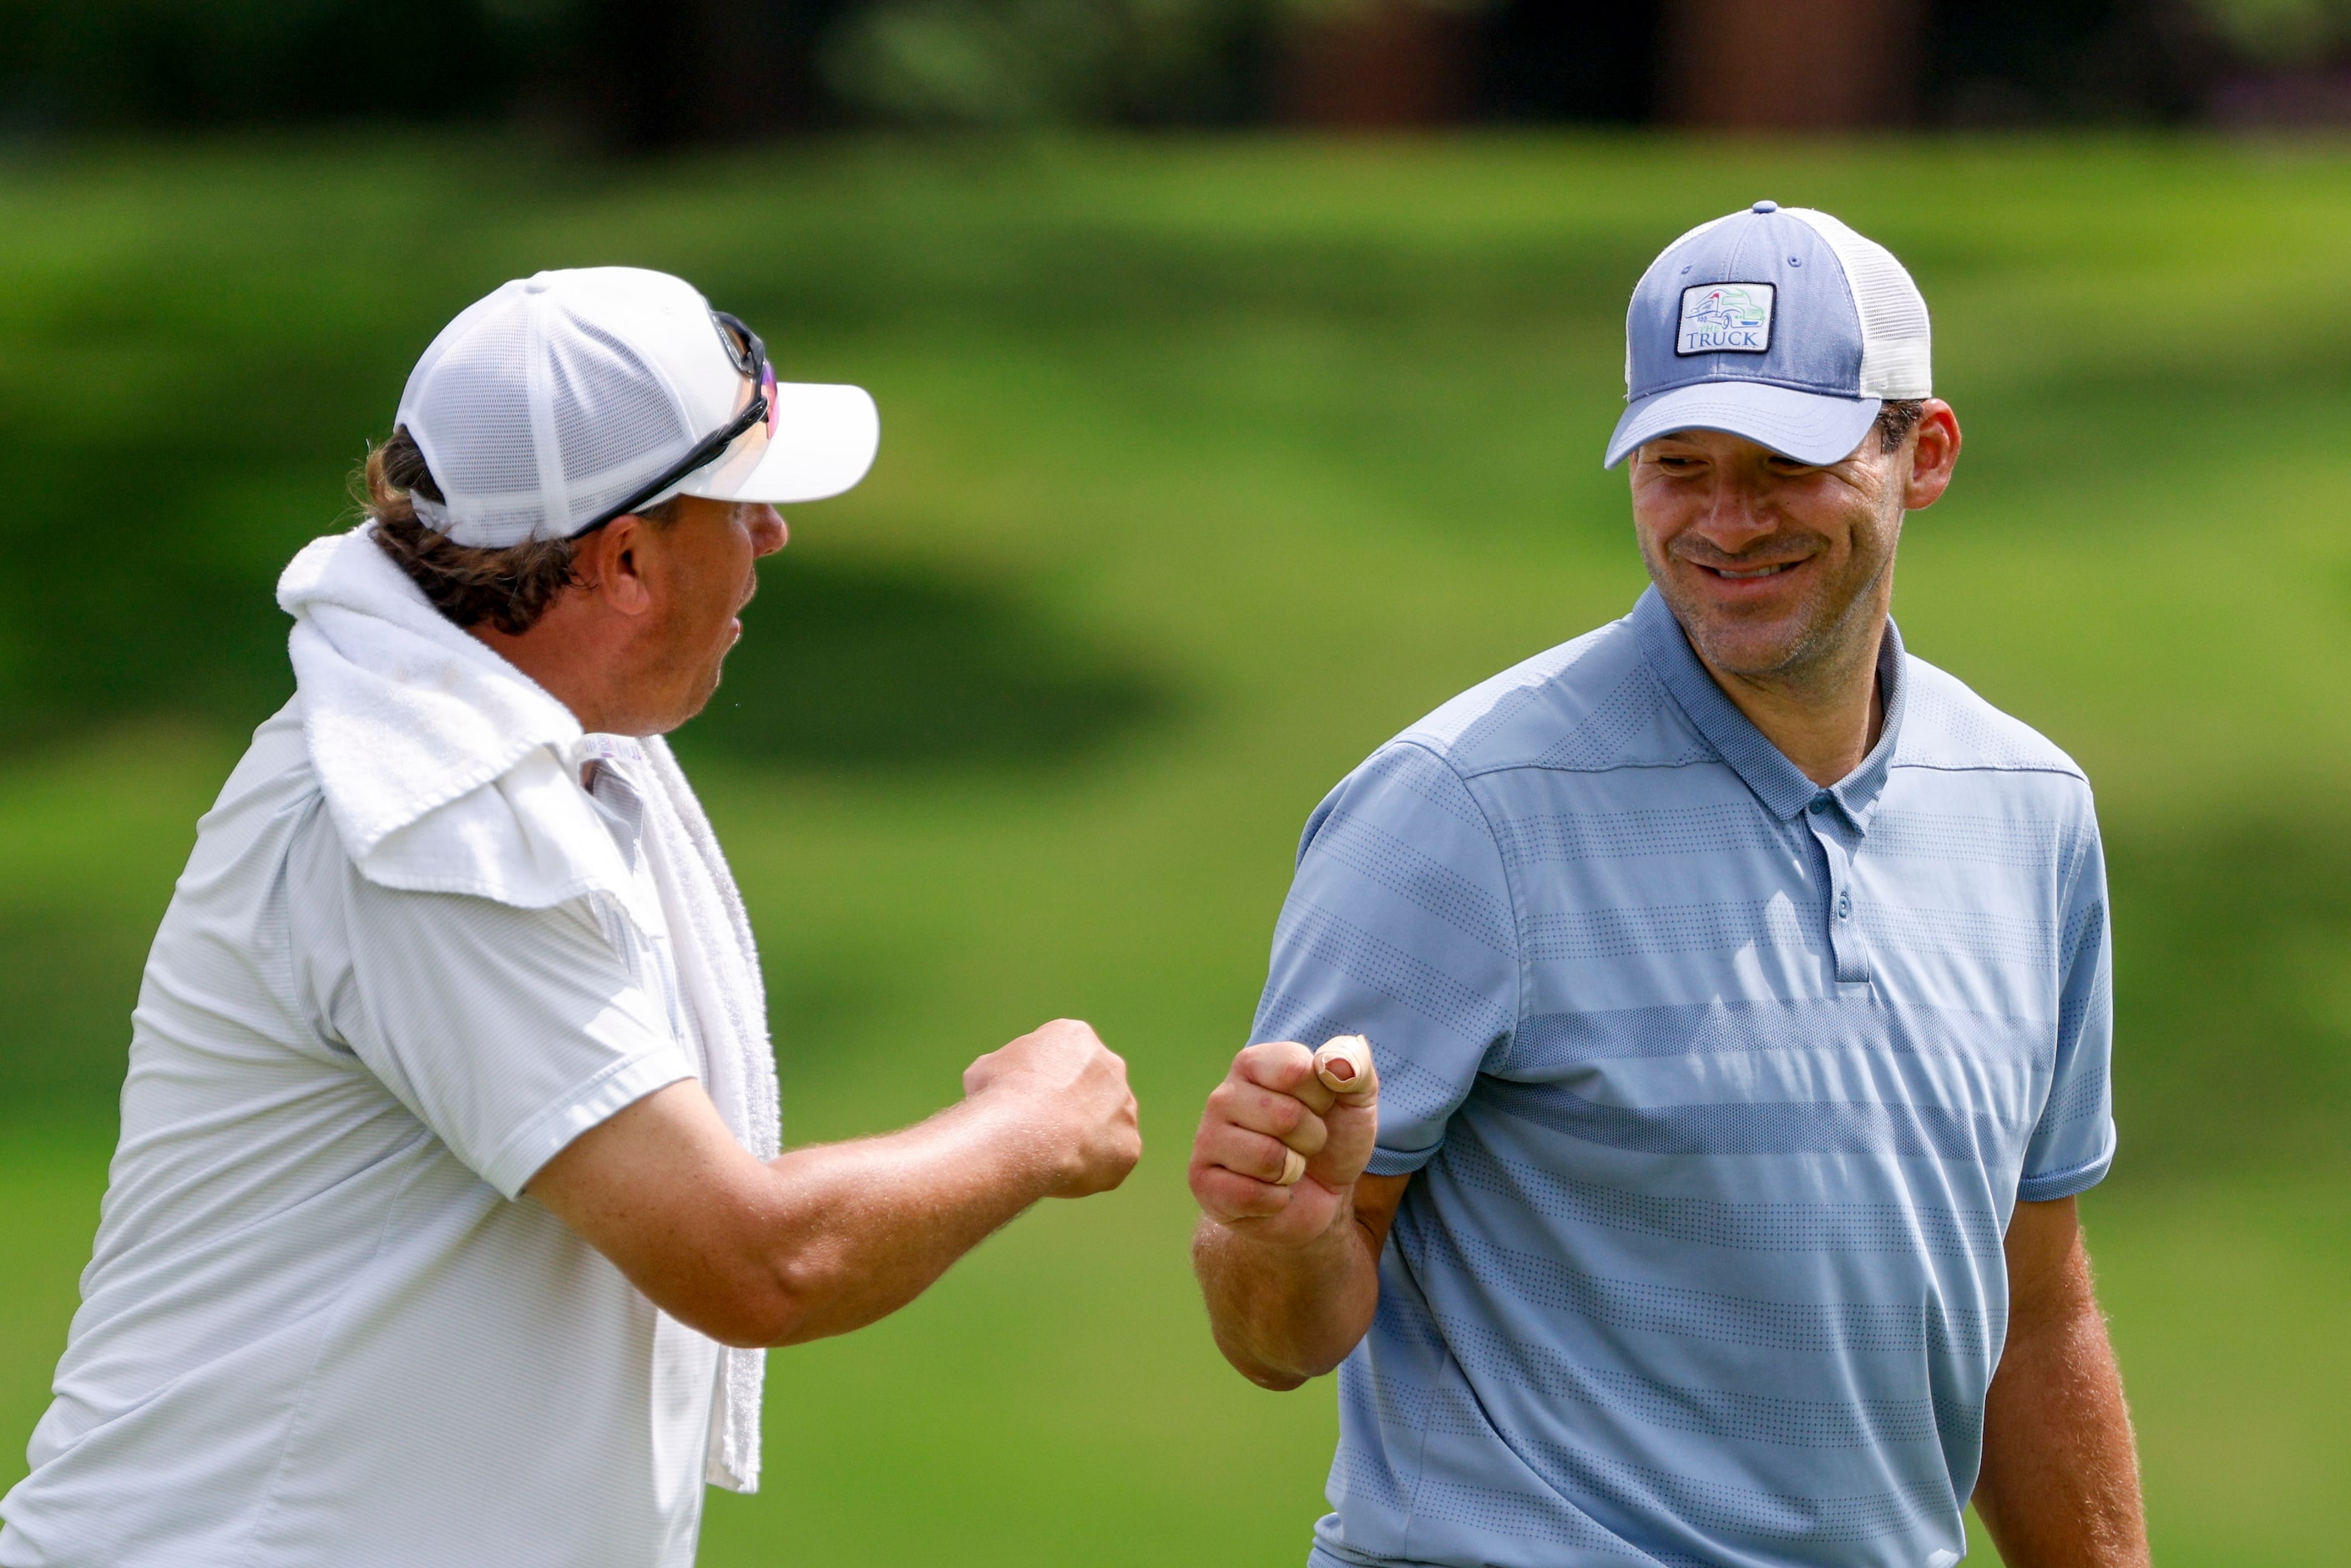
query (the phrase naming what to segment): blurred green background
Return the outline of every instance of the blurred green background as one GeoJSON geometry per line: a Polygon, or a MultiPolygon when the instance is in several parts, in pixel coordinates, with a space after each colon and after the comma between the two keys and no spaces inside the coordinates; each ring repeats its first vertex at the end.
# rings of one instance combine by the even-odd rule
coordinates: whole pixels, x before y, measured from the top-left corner
{"type": "Polygon", "coordinates": [[[1090,1017],[1134,1065],[1150,1151],[1119,1194],[1029,1216],[877,1329],[771,1358],[768,1490],[711,1501],[707,1564],[1299,1563],[1334,1431],[1329,1384],[1279,1397],[1249,1388],[1216,1357],[1186,1271],[1183,1152],[1199,1101],[1246,1030],[1299,824],[1323,790],[1368,750],[1455,690],[1625,610],[1642,584],[1618,477],[1597,464],[1620,395],[1623,300],[1647,257],[1687,225],[1763,196],[1834,210],[1907,259],[1937,311],[1938,378],[1969,438],[1956,490],[1910,524],[1896,604],[1908,643],[2069,748],[2097,782],[2109,841],[2118,944],[2120,1164],[2084,1207],[2141,1432],[2158,1553],[2172,1568],[2339,1562],[2351,1317],[2351,155],[2325,145],[2169,138],[1712,141],[1596,134],[1384,140],[849,140],[630,165],[582,165],[504,136],[351,134],[26,152],[0,174],[0,1487],[41,1407],[95,1221],[137,972],[194,825],[251,727],[288,692],[273,577],[298,544],[347,520],[344,480],[434,329],[496,281],[546,266],[627,262],[676,269],[760,328],[789,376],[863,382],[885,411],[882,462],[850,497],[797,510],[715,707],[679,737],[741,874],[765,946],[793,1142],[888,1128],[950,1099],[966,1060],[1053,1014],[1090,1017]]]}

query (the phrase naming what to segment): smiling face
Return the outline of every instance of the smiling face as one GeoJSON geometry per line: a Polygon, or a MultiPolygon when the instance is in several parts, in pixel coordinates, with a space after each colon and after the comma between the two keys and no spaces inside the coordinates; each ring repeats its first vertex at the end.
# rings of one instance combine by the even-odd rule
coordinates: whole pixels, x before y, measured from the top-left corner
{"type": "Polygon", "coordinates": [[[1652,579],[1704,662],[1719,674],[1794,689],[1827,684],[1874,657],[1890,602],[1894,562],[1905,511],[1939,497],[1957,453],[1958,431],[1946,404],[1931,401],[1918,428],[1889,454],[1873,431],[1847,458],[1826,465],[1803,465],[1742,437],[1702,430],[1685,431],[1646,444],[1633,456],[1630,481],[1636,533],[1652,579]]]}

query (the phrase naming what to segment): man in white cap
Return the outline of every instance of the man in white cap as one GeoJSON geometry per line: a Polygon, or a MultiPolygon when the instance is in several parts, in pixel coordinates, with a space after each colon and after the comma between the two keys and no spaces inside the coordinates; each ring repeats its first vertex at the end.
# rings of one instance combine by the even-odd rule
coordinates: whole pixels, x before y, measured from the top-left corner
{"type": "Polygon", "coordinates": [[[865,473],[879,437],[872,401],[854,387],[778,383],[758,338],[674,277],[601,267],[512,282],[461,314],[427,350],[402,397],[395,438],[368,464],[368,521],[304,549],[282,580],[298,695],[262,728],[209,815],[155,942],[135,1017],[120,1144],[79,1309],[24,1481],[5,1499],[0,1564],[37,1565],[679,1565],[694,1557],[703,1485],[756,1486],[763,1347],[847,1332],[897,1309],[1030,1202],[1115,1187],[1140,1153],[1123,1066],[1082,1023],[1056,1021],[973,1062],[959,1103],[900,1134],[782,1154],[758,957],[726,861],[662,737],[708,700],[763,556],[787,538],[772,504],[838,494],[865,473]]]}
{"type": "Polygon", "coordinates": [[[1209,1100],[1192,1157],[1198,1269],[1221,1349],[1255,1383],[1287,1389],[1340,1365],[1341,1438],[1312,1564],[1946,1568],[1962,1557],[1970,1495],[2011,1568],[2138,1568],[2147,1561],[2131,1434],[2074,1210],[2112,1160],[2108,923],[2098,833],[2086,779],[2057,747],[1905,650],[1888,612],[1903,517],[1944,493],[1961,444],[1951,407],[1930,395],[1927,307],[1895,257],[1826,214],[1759,203],[1677,240],[1639,281],[1627,319],[1628,406],[1605,457],[1630,461],[1633,521],[1654,584],[1628,614],[1458,696],[1372,756],[1309,819],[1252,1040],[1209,1100]],[[1378,1080],[1337,1092],[1315,1078],[1308,1047],[1345,1032],[1369,1036],[1378,1080]]]}

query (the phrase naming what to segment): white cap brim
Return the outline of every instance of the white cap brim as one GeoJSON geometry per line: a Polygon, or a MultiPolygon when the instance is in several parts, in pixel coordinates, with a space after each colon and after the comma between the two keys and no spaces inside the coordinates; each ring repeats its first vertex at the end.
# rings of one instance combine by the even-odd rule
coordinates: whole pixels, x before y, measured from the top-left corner
{"type": "Polygon", "coordinates": [[[1739,435],[1806,465],[1836,463],[1855,452],[1876,422],[1883,402],[1879,398],[1854,398],[1804,392],[1764,382],[1709,380],[1659,392],[1634,403],[1621,417],[1606,448],[1604,467],[1613,468],[1640,444],[1679,431],[1702,429],[1739,435]]]}
{"type": "Polygon", "coordinates": [[[879,416],[873,398],[862,388],[851,385],[783,382],[777,385],[778,430],[771,439],[757,432],[717,463],[680,485],[676,492],[707,498],[777,504],[819,500],[841,494],[857,485],[871,468],[879,446],[879,416]]]}

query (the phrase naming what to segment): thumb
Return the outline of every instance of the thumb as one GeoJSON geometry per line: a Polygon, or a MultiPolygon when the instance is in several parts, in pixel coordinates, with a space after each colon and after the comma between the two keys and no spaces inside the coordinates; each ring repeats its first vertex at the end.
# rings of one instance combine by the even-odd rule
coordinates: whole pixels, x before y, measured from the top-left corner
{"type": "Polygon", "coordinates": [[[1347,1106],[1359,1107],[1374,1103],[1378,1094],[1378,1077],[1369,1040],[1362,1035],[1344,1035],[1329,1040],[1314,1053],[1313,1064],[1318,1079],[1347,1106]]]}

